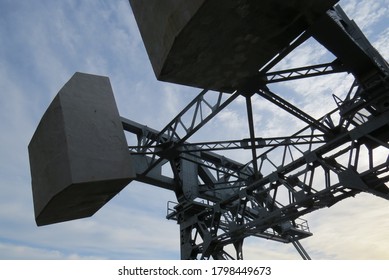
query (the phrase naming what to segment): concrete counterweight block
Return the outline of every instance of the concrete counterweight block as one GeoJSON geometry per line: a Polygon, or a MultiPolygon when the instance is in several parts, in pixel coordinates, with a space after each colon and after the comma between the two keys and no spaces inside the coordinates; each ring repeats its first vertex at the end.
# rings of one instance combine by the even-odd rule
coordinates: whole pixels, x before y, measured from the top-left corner
{"type": "Polygon", "coordinates": [[[119,192],[134,178],[135,174],[124,133],[109,80],[107,77],[76,73],[59,92],[50,105],[41,120],[33,136],[28,148],[29,152],[33,197],[36,222],[39,226],[91,216],[119,192]]]}
{"type": "Polygon", "coordinates": [[[253,79],[257,78],[259,70],[318,19],[340,0],[189,0],[129,0],[143,40],[157,79],[164,81],[202,88],[228,92],[243,88],[253,79]]]}

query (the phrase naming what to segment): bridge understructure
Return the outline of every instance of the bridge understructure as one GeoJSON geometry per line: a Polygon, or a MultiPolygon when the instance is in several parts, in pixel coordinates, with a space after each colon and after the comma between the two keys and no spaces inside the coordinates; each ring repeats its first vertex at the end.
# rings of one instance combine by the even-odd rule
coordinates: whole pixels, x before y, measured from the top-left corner
{"type": "Polygon", "coordinates": [[[243,259],[243,240],[252,236],[293,244],[304,260],[310,257],[298,241],[312,235],[307,222],[302,216],[318,209],[331,206],[346,198],[354,196],[361,192],[366,192],[389,200],[389,189],[386,184],[389,179],[388,159],[389,121],[389,68],[386,62],[367,40],[355,23],[346,16],[339,6],[329,10],[320,23],[304,32],[254,76],[246,88],[227,93],[204,90],[162,130],[158,131],[123,118],[124,131],[137,136],[138,144],[129,147],[136,167],[136,180],[174,191],[179,202],[169,202],[167,218],[176,221],[180,225],[181,259],[243,259]],[[355,74],[355,81],[344,99],[332,96],[338,107],[319,118],[314,118],[269,89],[270,84],[343,72],[355,74]],[[191,143],[186,140],[240,96],[245,97],[249,132],[249,137],[239,140],[191,143]],[[253,96],[258,96],[274,104],[305,124],[304,128],[289,136],[262,138],[255,135],[252,100],[253,96]],[[307,40],[312,37],[338,57],[333,62],[275,71],[269,71],[307,40]],[[250,150],[253,158],[249,162],[240,163],[216,152],[234,149],[250,150]],[[233,257],[223,249],[228,245],[233,245],[237,254],[233,257]],[[162,175],[162,167],[170,165],[172,176],[162,175]],[[213,102],[206,98],[213,95],[213,102]]]}
{"type": "MultiPolygon", "coordinates": [[[[58,145],[50,134],[45,141],[40,138],[50,126],[57,127],[58,121],[47,124],[43,120],[29,147],[36,218],[38,226],[91,216],[132,180],[134,180],[175,192],[177,201],[168,203],[167,219],[177,221],[180,232],[181,259],[243,259],[243,243],[247,237],[257,237],[294,245],[304,260],[310,258],[299,241],[312,235],[304,215],[322,208],[329,207],[347,198],[365,192],[389,200],[389,143],[389,66],[382,56],[375,50],[355,23],[349,19],[339,6],[330,7],[319,19],[303,28],[295,38],[277,50],[276,54],[251,76],[235,82],[239,84],[234,90],[230,84],[225,91],[216,83],[214,88],[202,90],[176,117],[160,131],[118,115],[114,104],[109,105],[114,109],[107,109],[108,100],[101,108],[92,104],[89,113],[82,114],[80,118],[91,118],[82,129],[73,111],[66,117],[55,115],[58,108],[66,112],[67,101],[65,91],[72,91],[76,86],[69,84],[62,91],[51,112],[46,113],[46,119],[64,117],[66,141],[58,145]],[[355,80],[348,92],[341,97],[333,95],[335,109],[318,118],[313,117],[271,89],[273,84],[315,77],[325,77],[336,73],[348,73],[354,75],[355,80]],[[244,100],[247,120],[248,138],[194,143],[188,140],[227,107],[238,100],[244,100]],[[254,98],[260,98],[299,121],[302,128],[286,136],[266,137],[256,135],[254,98]],[[282,61],[308,40],[315,40],[336,57],[327,63],[306,65],[290,69],[279,69],[282,61]],[[48,170],[46,160],[57,161],[54,153],[65,156],[72,176],[57,178],[55,172],[48,170]],[[96,132],[97,137],[91,137],[83,130],[100,125],[96,120],[98,112],[102,121],[106,115],[112,115],[112,121],[106,121],[101,131],[96,132]],[[250,154],[250,161],[241,163],[223,153],[230,150],[244,151],[250,154]],[[70,133],[74,135],[76,154],[56,149],[72,144],[70,133]],[[126,137],[135,141],[124,145],[117,127],[122,125],[126,137]],[[103,140],[94,146],[89,142],[99,137],[103,140]],[[103,162],[92,173],[96,159],[103,162]],[[101,150],[106,150],[107,160],[102,160],[101,150]],[[227,246],[234,248],[235,255],[227,252],[227,246]],[[111,172],[103,178],[98,177],[107,170],[111,172]],[[86,161],[80,160],[80,153],[85,153],[86,161]],[[57,191],[46,191],[55,184],[57,191]],[[106,126],[111,134],[105,139],[106,126]],[[107,149],[102,149],[106,143],[113,144],[107,149]],[[54,147],[48,152],[48,143],[54,147]],[[89,139],[80,144],[83,137],[89,139]],[[116,148],[119,141],[122,147],[116,148]]],[[[94,79],[102,84],[95,89],[98,93],[104,86],[104,92],[110,92],[106,79],[94,79]]],[[[173,79],[163,66],[157,65],[163,79],[173,79]]],[[[58,162],[58,170],[63,170],[65,164],[58,162]]],[[[130,0],[134,11],[136,0],[130,0]]]]}

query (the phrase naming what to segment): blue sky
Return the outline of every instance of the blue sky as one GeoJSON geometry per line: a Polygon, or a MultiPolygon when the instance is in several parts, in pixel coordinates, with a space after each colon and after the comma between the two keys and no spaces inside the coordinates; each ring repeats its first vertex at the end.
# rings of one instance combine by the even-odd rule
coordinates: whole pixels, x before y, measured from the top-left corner
{"type": "MultiPolygon", "coordinates": [[[[131,184],[91,218],[37,228],[34,220],[27,146],[43,113],[59,90],[76,71],[109,76],[121,116],[160,130],[193,98],[198,94],[200,90],[156,81],[127,0],[114,0],[22,1],[0,0],[0,203],[0,259],[179,259],[179,232],[176,223],[165,220],[167,200],[175,200],[173,193],[135,182],[131,184]]],[[[389,221],[387,217],[389,203],[366,193],[344,201],[329,209],[324,209],[306,216],[314,236],[301,241],[313,259],[389,259],[389,221]]],[[[318,118],[334,106],[330,93],[345,94],[353,78],[345,75],[334,75],[321,80],[295,82],[275,87],[283,92],[297,105],[318,118]],[[307,98],[315,91],[315,99],[307,98]]],[[[353,0],[343,0],[339,2],[350,17],[354,19],[385,58],[389,60],[389,1],[353,0]]],[[[227,108],[222,112],[196,136],[195,140],[208,140],[210,134],[215,141],[227,138],[237,139],[247,137],[247,128],[241,126],[245,115],[239,110],[244,103],[240,99],[234,105],[227,108]]],[[[291,134],[299,124],[284,112],[280,112],[262,100],[255,99],[255,117],[257,129],[266,136],[291,134]]],[[[259,239],[248,239],[245,243],[245,257],[253,259],[300,259],[292,246],[259,239]]],[[[328,58],[329,54],[319,45],[311,41],[286,59],[283,66],[300,66],[309,61],[328,58]]],[[[239,155],[241,161],[246,163],[245,155],[239,155]]]]}

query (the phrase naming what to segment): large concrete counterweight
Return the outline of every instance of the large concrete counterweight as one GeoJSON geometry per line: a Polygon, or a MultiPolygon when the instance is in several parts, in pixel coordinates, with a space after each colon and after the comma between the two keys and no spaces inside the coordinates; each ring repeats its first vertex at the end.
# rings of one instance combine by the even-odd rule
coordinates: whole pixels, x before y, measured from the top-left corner
{"type": "Polygon", "coordinates": [[[258,75],[258,71],[307,28],[325,14],[338,0],[189,0],[129,0],[156,76],[159,80],[208,89],[229,92],[245,87],[247,81],[258,75]]]}
{"type": "Polygon", "coordinates": [[[29,145],[29,151],[35,216],[37,225],[43,225],[87,217],[92,215],[127,185],[135,176],[127,144],[109,80],[107,77],[76,73],[65,85],[54,99],[42,118],[35,132],[29,145]]]}

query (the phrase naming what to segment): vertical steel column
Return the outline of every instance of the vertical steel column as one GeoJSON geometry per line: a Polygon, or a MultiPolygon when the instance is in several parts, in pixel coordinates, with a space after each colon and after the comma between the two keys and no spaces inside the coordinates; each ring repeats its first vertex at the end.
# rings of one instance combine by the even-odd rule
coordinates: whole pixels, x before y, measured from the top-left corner
{"type": "Polygon", "coordinates": [[[255,131],[252,106],[251,98],[251,94],[250,96],[246,96],[246,104],[248,121],[250,137],[251,145],[251,149],[252,153],[254,173],[255,179],[259,179],[258,165],[257,160],[256,146],[255,139],[255,131]]]}

